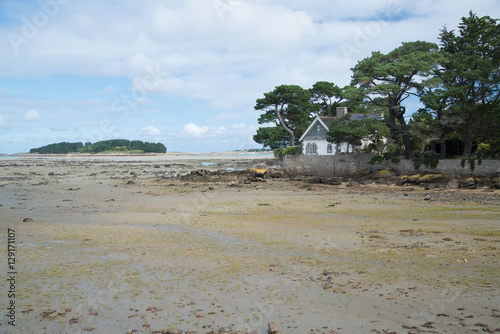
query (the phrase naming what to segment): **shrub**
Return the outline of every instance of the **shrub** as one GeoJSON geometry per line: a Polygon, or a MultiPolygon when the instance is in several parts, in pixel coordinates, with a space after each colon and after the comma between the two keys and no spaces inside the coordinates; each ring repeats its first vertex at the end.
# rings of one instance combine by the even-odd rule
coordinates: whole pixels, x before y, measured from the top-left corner
{"type": "Polygon", "coordinates": [[[377,163],[380,163],[384,161],[385,160],[384,156],[380,155],[376,155],[372,157],[368,163],[368,164],[373,165],[377,163]]]}
{"type": "Polygon", "coordinates": [[[419,169],[422,164],[433,169],[437,168],[437,167],[439,163],[439,157],[436,153],[432,152],[415,152],[415,156],[412,159],[415,169],[419,169]]]}
{"type": "Polygon", "coordinates": [[[274,152],[275,157],[279,159],[281,159],[286,155],[296,155],[300,153],[301,151],[300,147],[298,146],[288,146],[290,147],[280,148],[276,149],[274,152]]]}

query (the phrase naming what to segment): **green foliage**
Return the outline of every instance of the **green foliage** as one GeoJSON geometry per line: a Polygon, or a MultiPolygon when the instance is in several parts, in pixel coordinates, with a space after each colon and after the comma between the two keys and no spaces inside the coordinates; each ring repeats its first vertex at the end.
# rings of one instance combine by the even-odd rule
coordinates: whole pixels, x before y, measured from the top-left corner
{"type": "MultiPolygon", "coordinates": [[[[470,167],[471,171],[474,171],[475,169],[475,159],[473,158],[465,158],[461,160],[461,164],[462,168],[465,168],[465,163],[468,162],[470,167]]],[[[479,165],[481,164],[480,162],[479,165]]]]}
{"type": "Polygon", "coordinates": [[[276,149],[285,147],[290,145],[290,138],[286,131],[280,126],[276,126],[274,127],[261,127],[257,130],[257,134],[253,136],[253,140],[258,143],[263,145],[264,147],[268,147],[271,149],[276,149]]]}
{"type": "Polygon", "coordinates": [[[76,152],[81,149],[83,148],[83,144],[80,142],[73,143],[65,142],[59,142],[61,143],[57,143],[51,144],[37,148],[34,148],[30,149],[30,153],[49,154],[66,154],[76,152]]]}
{"type": "Polygon", "coordinates": [[[123,139],[114,139],[112,140],[100,141],[93,144],[89,142],[85,142],[85,146],[81,143],[68,143],[64,142],[60,143],[52,144],[38,148],[32,148],[29,153],[52,154],[63,154],[79,152],[82,153],[98,153],[107,151],[122,152],[132,152],[159,153],[166,153],[166,147],[161,143],[151,143],[139,141],[131,141],[123,139]]]}
{"type": "Polygon", "coordinates": [[[428,151],[430,152],[415,152],[414,156],[412,159],[415,169],[419,169],[422,164],[428,167],[433,169],[437,168],[438,165],[440,160],[438,155],[436,153],[432,152],[428,151]]]}
{"type": "Polygon", "coordinates": [[[463,155],[466,159],[472,155],[472,142],[478,140],[485,141],[491,138],[498,138],[500,134],[500,73],[498,69],[500,65],[500,26],[497,19],[493,19],[488,16],[479,17],[470,11],[469,17],[462,17],[457,34],[454,30],[449,31],[446,27],[441,30],[440,39],[444,58],[443,65],[444,69],[440,75],[445,89],[450,100],[449,117],[453,130],[459,134],[465,145],[463,155]]]}
{"type": "Polygon", "coordinates": [[[350,116],[347,115],[344,117],[333,121],[327,133],[327,139],[329,142],[336,143],[346,142],[351,145],[356,146],[361,146],[364,139],[370,142],[365,151],[369,153],[374,151],[379,154],[383,153],[386,146],[384,139],[390,135],[389,129],[383,121],[372,119],[368,117],[362,120],[349,120],[350,116]]]}
{"type": "Polygon", "coordinates": [[[298,146],[288,146],[290,147],[279,148],[274,151],[274,154],[276,158],[281,159],[286,155],[295,155],[300,154],[301,150],[302,149],[298,146]]]}
{"type": "Polygon", "coordinates": [[[401,105],[409,96],[416,93],[422,84],[422,79],[430,76],[437,60],[436,56],[438,49],[437,44],[419,41],[406,43],[387,54],[373,51],[372,56],[362,60],[353,68],[352,85],[355,85],[365,92],[367,99],[374,104],[387,109],[389,114],[386,119],[387,125],[391,131],[393,142],[397,143],[401,138],[404,145],[407,158],[411,156],[412,150],[409,133],[404,115],[405,111],[401,105]]]}
{"type": "Polygon", "coordinates": [[[318,106],[318,114],[326,116],[335,116],[336,111],[336,107],[340,106],[340,102],[344,99],[344,95],[343,90],[333,83],[324,81],[317,81],[310,90],[311,96],[311,101],[318,106]]]}
{"type": "Polygon", "coordinates": [[[410,134],[412,135],[412,141],[414,145],[420,152],[424,152],[427,146],[432,140],[437,138],[438,134],[438,125],[436,119],[427,111],[422,109],[412,114],[412,119],[408,122],[410,134]]]}
{"type": "Polygon", "coordinates": [[[368,163],[368,164],[373,165],[375,164],[384,162],[385,159],[384,156],[380,155],[376,155],[372,157],[368,163]]]}
{"type": "MultiPolygon", "coordinates": [[[[263,112],[258,120],[259,124],[273,123],[277,126],[281,127],[286,132],[291,146],[295,145],[296,138],[302,135],[312,120],[311,113],[315,108],[310,101],[311,97],[310,92],[296,85],[282,85],[277,87],[272,92],[264,93],[264,98],[257,99],[255,109],[263,112]]],[[[266,140],[261,136],[269,133],[261,132],[260,141],[266,140]]]]}

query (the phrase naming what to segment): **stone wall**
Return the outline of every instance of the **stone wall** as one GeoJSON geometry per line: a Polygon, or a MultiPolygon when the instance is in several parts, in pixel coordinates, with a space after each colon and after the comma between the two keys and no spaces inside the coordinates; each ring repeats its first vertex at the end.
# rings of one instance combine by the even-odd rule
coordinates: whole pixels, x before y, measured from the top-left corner
{"type": "Polygon", "coordinates": [[[500,176],[500,160],[483,160],[480,166],[476,159],[474,171],[471,170],[468,160],[462,168],[461,159],[456,159],[440,160],[437,168],[433,169],[422,165],[417,171],[412,160],[402,160],[397,164],[389,161],[371,166],[367,163],[373,155],[371,154],[341,154],[333,156],[307,156],[303,155],[291,156],[285,156],[283,162],[285,170],[292,175],[305,175],[325,177],[350,177],[360,172],[367,171],[374,172],[385,169],[390,169],[402,175],[418,173],[440,173],[448,175],[452,177],[463,177],[500,176]]]}

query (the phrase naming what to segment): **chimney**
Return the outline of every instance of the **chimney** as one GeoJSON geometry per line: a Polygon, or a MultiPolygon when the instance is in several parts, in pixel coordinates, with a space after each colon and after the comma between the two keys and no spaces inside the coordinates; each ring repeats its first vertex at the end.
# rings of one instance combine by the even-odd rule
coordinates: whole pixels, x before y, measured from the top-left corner
{"type": "Polygon", "coordinates": [[[337,107],[336,110],[336,118],[341,118],[347,114],[347,112],[348,108],[346,107],[337,107]]]}

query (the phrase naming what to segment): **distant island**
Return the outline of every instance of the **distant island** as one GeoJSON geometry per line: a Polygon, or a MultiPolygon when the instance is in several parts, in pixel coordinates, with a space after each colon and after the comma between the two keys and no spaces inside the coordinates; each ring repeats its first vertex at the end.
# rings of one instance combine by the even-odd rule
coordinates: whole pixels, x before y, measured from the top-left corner
{"type": "Polygon", "coordinates": [[[81,142],[70,143],[66,142],[55,143],[40,147],[30,149],[30,153],[47,154],[57,154],[80,153],[90,153],[113,152],[144,153],[166,153],[167,149],[165,145],[161,143],[150,143],[137,140],[115,139],[107,140],[99,141],[94,143],[88,142],[84,144],[81,142]]]}

